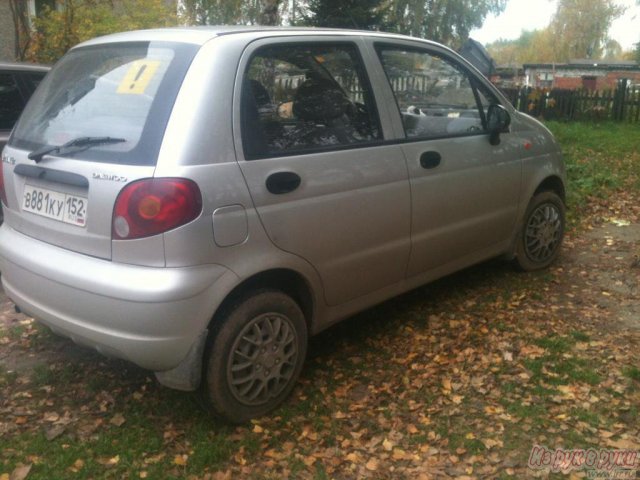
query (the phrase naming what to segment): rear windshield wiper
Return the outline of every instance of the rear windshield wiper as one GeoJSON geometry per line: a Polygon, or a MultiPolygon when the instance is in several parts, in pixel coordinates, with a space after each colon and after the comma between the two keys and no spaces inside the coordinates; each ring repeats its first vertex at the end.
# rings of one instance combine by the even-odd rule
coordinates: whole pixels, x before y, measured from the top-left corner
{"type": "Polygon", "coordinates": [[[27,158],[39,163],[45,155],[52,154],[62,154],[69,153],[78,149],[85,149],[100,145],[111,144],[126,142],[127,139],[110,137],[82,137],[74,139],[62,145],[56,146],[47,145],[30,153],[27,158]]]}

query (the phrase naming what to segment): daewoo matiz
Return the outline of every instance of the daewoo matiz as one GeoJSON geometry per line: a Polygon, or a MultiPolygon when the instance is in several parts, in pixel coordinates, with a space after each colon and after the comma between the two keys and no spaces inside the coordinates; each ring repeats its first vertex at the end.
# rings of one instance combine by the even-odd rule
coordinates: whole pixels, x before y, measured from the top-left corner
{"type": "Polygon", "coordinates": [[[60,334],[112,356],[123,358],[155,372],[159,382],[176,389],[203,391],[213,412],[236,423],[271,411],[290,393],[303,365],[309,336],[356,312],[421,284],[492,257],[505,256],[527,270],[547,267],[558,254],[564,227],[565,172],[559,149],[549,131],[537,121],[515,111],[501,93],[461,57],[443,45],[402,36],[358,31],[213,27],[130,32],[103,37],[74,47],[52,70],[29,102],[2,155],[4,223],[0,230],[0,265],[4,290],[19,308],[60,334]]]}

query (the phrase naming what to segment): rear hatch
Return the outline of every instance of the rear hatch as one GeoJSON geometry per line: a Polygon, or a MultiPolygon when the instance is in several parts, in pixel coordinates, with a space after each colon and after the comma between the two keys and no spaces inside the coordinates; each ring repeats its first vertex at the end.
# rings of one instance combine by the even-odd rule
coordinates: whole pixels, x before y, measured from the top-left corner
{"type": "Polygon", "coordinates": [[[74,49],[57,64],[40,86],[28,104],[3,153],[3,171],[6,196],[5,220],[8,225],[26,235],[78,252],[107,259],[112,257],[112,217],[116,198],[125,185],[138,179],[152,177],[168,119],[183,78],[197,49],[196,45],[168,42],[124,42],[93,45],[74,49]]]}

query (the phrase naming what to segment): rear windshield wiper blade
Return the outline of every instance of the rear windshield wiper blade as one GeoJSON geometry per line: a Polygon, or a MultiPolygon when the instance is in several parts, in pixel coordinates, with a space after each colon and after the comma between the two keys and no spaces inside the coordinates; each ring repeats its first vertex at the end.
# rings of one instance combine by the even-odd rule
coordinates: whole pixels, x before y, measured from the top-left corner
{"type": "Polygon", "coordinates": [[[47,145],[30,153],[27,158],[39,163],[45,155],[52,154],[61,154],[68,153],[76,149],[84,149],[99,145],[112,144],[126,142],[127,139],[110,137],[80,137],[72,140],[62,145],[56,146],[47,145]]]}

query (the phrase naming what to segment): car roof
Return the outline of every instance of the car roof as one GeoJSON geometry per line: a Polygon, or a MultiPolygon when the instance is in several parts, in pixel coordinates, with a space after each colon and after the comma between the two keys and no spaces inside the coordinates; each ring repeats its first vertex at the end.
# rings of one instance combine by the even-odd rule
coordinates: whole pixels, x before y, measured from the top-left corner
{"type": "Polygon", "coordinates": [[[105,43],[135,41],[171,41],[201,45],[214,38],[220,36],[236,34],[244,34],[250,37],[261,38],[269,34],[276,36],[288,35],[297,36],[319,35],[372,36],[381,38],[392,39],[416,40],[434,45],[439,44],[427,40],[396,34],[376,31],[306,27],[233,26],[224,25],[222,26],[204,26],[180,27],[146,30],[140,30],[113,34],[93,39],[78,45],[79,47],[105,43]]]}
{"type": "Polygon", "coordinates": [[[45,65],[31,63],[8,62],[0,61],[0,70],[21,71],[43,72],[47,72],[52,67],[45,65]]]}

